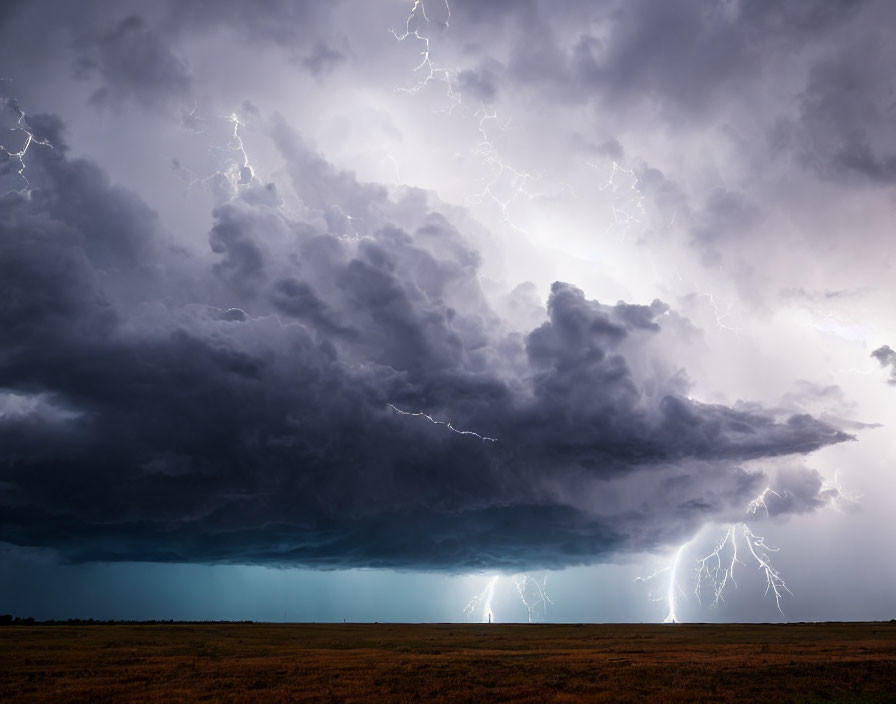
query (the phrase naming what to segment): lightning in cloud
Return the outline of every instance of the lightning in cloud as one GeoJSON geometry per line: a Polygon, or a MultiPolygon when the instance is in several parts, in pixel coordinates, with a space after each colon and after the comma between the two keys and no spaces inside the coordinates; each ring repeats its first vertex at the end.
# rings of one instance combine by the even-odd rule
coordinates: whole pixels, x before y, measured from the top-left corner
{"type": "Polygon", "coordinates": [[[766,517],[770,515],[766,499],[769,495],[773,495],[779,498],[782,498],[780,494],[769,487],[766,487],[757,497],[750,501],[747,507],[747,512],[751,515],[755,515],[760,509],[764,509],[766,513],[766,517]]]}
{"type": "Polygon", "coordinates": [[[325,215],[330,232],[342,238],[352,240],[358,240],[362,238],[362,235],[355,224],[365,225],[364,219],[359,217],[350,215],[339,205],[333,205],[328,207],[328,211],[325,215]],[[334,229],[338,231],[333,232],[334,229]]]}
{"type": "Polygon", "coordinates": [[[739,337],[741,330],[739,327],[733,327],[727,323],[731,315],[733,306],[730,302],[724,312],[720,310],[717,304],[712,292],[708,291],[701,294],[701,296],[706,298],[709,302],[716,320],[717,326],[721,329],[732,332],[739,337]]]}
{"type": "MultiPolygon", "coordinates": [[[[613,159],[608,179],[599,188],[599,192],[609,192],[613,196],[610,202],[612,214],[612,220],[608,225],[604,233],[605,236],[615,231],[627,234],[631,227],[642,224],[646,218],[645,197],[641,189],[641,180],[632,169],[627,169],[613,159]]],[[[605,166],[588,160],[585,165],[596,170],[603,170],[605,166]]]]}
{"type": "Polygon", "coordinates": [[[233,171],[230,178],[231,182],[240,185],[246,185],[252,182],[254,178],[254,171],[249,162],[249,158],[239,131],[240,126],[243,124],[236,113],[232,113],[226,117],[227,121],[233,125],[233,129],[229,147],[241,157],[233,166],[233,171]]]}
{"type": "MultiPolygon", "coordinates": [[[[221,178],[230,186],[228,195],[254,183],[256,179],[255,170],[251,163],[240,129],[246,124],[234,111],[220,117],[229,127],[229,137],[223,145],[213,144],[208,151],[224,155],[223,166],[205,176],[201,176],[175,158],[172,163],[175,170],[187,178],[187,191],[201,184],[220,183],[221,178]]],[[[195,105],[185,120],[185,124],[195,135],[207,133],[206,121],[199,112],[195,105]]]]}
{"type": "Polygon", "coordinates": [[[828,503],[835,511],[842,512],[846,509],[849,510],[855,509],[859,504],[862,498],[862,494],[845,489],[842,485],[839,478],[839,473],[835,472],[833,480],[829,480],[825,479],[819,493],[823,496],[827,498],[828,503]]]}
{"type": "MultiPolygon", "coordinates": [[[[393,29],[389,30],[396,40],[402,42],[412,39],[421,43],[420,60],[419,64],[413,69],[415,73],[421,73],[422,77],[414,86],[395,89],[410,94],[416,94],[434,81],[441,81],[445,83],[448,97],[452,102],[452,108],[460,103],[460,94],[456,92],[454,85],[455,81],[455,73],[447,68],[435,65],[432,58],[430,38],[426,29],[431,23],[423,0],[415,0],[411,10],[406,19],[404,31],[400,33],[393,29]]],[[[448,0],[444,0],[445,9],[447,14],[445,20],[441,23],[444,28],[448,29],[451,12],[448,0]]]]}
{"type": "Polygon", "coordinates": [[[10,164],[22,186],[17,189],[13,188],[7,191],[3,195],[15,192],[26,196],[30,194],[32,185],[26,174],[26,157],[30,149],[35,145],[53,148],[48,140],[37,138],[28,124],[27,115],[15,99],[0,97],[0,108],[11,110],[17,118],[15,125],[7,129],[7,133],[17,133],[22,142],[21,146],[15,151],[5,145],[0,144],[0,167],[5,171],[5,165],[10,164]]]}
{"type": "MultiPolygon", "coordinates": [[[[472,151],[487,174],[481,179],[481,190],[467,199],[467,205],[477,205],[488,202],[496,206],[502,221],[513,229],[522,232],[526,231],[512,220],[510,210],[513,203],[520,199],[531,200],[542,195],[530,191],[531,184],[538,180],[537,176],[510,164],[504,159],[491,134],[497,129],[503,131],[508,125],[501,123],[495,111],[488,110],[481,102],[477,111],[466,110],[464,115],[475,118],[480,139],[472,151]]],[[[413,39],[422,43],[421,60],[412,71],[422,73],[422,78],[409,88],[398,88],[398,90],[414,96],[434,81],[444,82],[450,106],[447,112],[451,116],[457,108],[463,106],[463,96],[457,85],[457,72],[433,63],[431,40],[425,28],[432,24],[422,0],[415,0],[410,12],[406,19],[404,31],[389,30],[397,41],[413,39]]],[[[446,19],[441,26],[448,28],[451,13],[449,3],[445,0],[446,19]]]]}
{"type": "Polygon", "coordinates": [[[455,428],[450,421],[440,421],[425,413],[421,412],[416,412],[404,411],[390,403],[386,405],[400,415],[426,418],[432,424],[444,426],[449,430],[459,435],[470,436],[477,438],[484,442],[498,442],[498,439],[482,435],[476,432],[469,430],[463,430],[455,428]]]}
{"type": "Polygon", "coordinates": [[[468,199],[468,204],[476,205],[489,201],[497,206],[501,220],[515,230],[526,232],[523,228],[513,222],[510,210],[513,203],[520,199],[532,200],[545,194],[529,191],[529,185],[538,181],[539,177],[513,166],[506,162],[490,136],[488,127],[490,123],[502,131],[509,125],[500,123],[496,112],[480,107],[476,114],[480,139],[473,152],[488,173],[482,180],[483,185],[481,191],[468,199]]]}

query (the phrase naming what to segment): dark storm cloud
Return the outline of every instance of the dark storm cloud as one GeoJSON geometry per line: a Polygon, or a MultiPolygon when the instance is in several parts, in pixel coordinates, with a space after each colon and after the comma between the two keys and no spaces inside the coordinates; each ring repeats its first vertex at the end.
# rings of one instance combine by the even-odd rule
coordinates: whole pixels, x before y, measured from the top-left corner
{"type": "Polygon", "coordinates": [[[456,80],[458,89],[463,95],[471,98],[475,101],[486,105],[494,101],[499,91],[496,77],[488,68],[481,68],[477,70],[467,69],[458,72],[456,80]]]}
{"type": "Polygon", "coordinates": [[[222,29],[236,32],[252,42],[272,41],[291,50],[298,39],[313,34],[319,37],[326,34],[326,17],[333,3],[297,2],[290,0],[263,0],[250,4],[237,0],[221,0],[211,3],[200,0],[180,0],[166,3],[162,23],[172,31],[222,29]]]}
{"type": "MultiPolygon", "coordinates": [[[[478,284],[479,256],[428,194],[410,188],[396,197],[328,164],[281,121],[269,130],[307,214],[289,216],[272,184],[247,186],[215,209],[206,253],[189,256],[167,245],[156,214],[136,195],[115,185],[90,161],[70,158],[62,144],[29,152],[30,194],[7,194],[0,202],[0,327],[0,399],[0,495],[0,541],[56,549],[67,559],[193,561],[444,569],[554,567],[603,559],[615,552],[650,548],[694,529],[707,518],[742,510],[760,488],[761,473],[740,466],[750,460],[805,453],[849,437],[808,415],[775,416],[768,411],[703,404],[685,397],[680,379],[654,380],[649,394],[641,385],[642,348],[663,345],[667,305],[600,304],[569,283],[553,284],[543,324],[523,335],[493,313],[478,284]],[[494,444],[402,412],[425,412],[456,429],[499,439],[494,444]]],[[[810,510],[819,499],[810,486],[787,511],[810,510]]],[[[58,136],[58,120],[36,115],[32,124],[58,136]]]]}
{"type": "Polygon", "coordinates": [[[163,105],[174,99],[182,100],[188,96],[191,86],[191,80],[188,68],[176,54],[164,36],[148,26],[145,20],[137,15],[129,15],[107,31],[80,39],[75,43],[79,51],[77,62],[77,76],[84,78],[100,77],[101,85],[91,96],[91,101],[98,105],[118,106],[133,98],[142,108],[163,105]]]}
{"type": "Polygon", "coordinates": [[[309,53],[302,60],[302,64],[314,74],[320,76],[328,73],[344,62],[346,59],[345,55],[339,51],[323,43],[317,43],[309,53]]]}
{"type": "MultiPolygon", "coordinates": [[[[893,4],[868,0],[845,0],[841,2],[753,2],[707,3],[696,0],[673,0],[661,3],[639,0],[615,3],[485,3],[482,8],[459,2],[453,12],[477,62],[492,61],[502,93],[532,91],[543,101],[593,105],[598,112],[617,111],[638,122],[646,115],[651,130],[657,120],[678,127],[725,125],[730,134],[750,135],[757,127],[768,134],[769,159],[778,154],[795,155],[798,163],[829,180],[890,184],[896,179],[896,146],[890,129],[893,83],[891,67],[896,56],[886,30],[894,22],[893,4]]],[[[753,154],[759,146],[752,139],[747,147],[753,154]]]]}
{"type": "Polygon", "coordinates": [[[861,45],[850,45],[825,57],[812,67],[800,98],[799,117],[794,121],[782,120],[773,133],[776,144],[792,149],[805,165],[829,180],[865,183],[892,184],[896,178],[896,142],[892,137],[892,96],[895,86],[890,68],[895,57],[888,36],[879,35],[870,28],[861,45]]]}
{"type": "Polygon", "coordinates": [[[890,374],[889,383],[896,384],[896,352],[889,345],[884,345],[870,353],[871,356],[878,360],[883,368],[890,368],[890,374]]]}
{"type": "MultiPolygon", "coordinates": [[[[810,0],[789,3],[755,2],[707,4],[696,0],[675,0],[658,4],[644,0],[596,5],[592,3],[489,4],[488,29],[498,23],[527,22],[530,31],[516,33],[508,73],[523,80],[554,83],[551,93],[577,101],[655,103],[672,115],[702,120],[712,116],[706,109],[730,98],[732,85],[747,93],[753,89],[767,62],[812,44],[828,43],[830,35],[849,25],[868,3],[861,0],[819,4],[810,0]]],[[[461,3],[456,14],[477,16],[473,8],[461,3]]]]}

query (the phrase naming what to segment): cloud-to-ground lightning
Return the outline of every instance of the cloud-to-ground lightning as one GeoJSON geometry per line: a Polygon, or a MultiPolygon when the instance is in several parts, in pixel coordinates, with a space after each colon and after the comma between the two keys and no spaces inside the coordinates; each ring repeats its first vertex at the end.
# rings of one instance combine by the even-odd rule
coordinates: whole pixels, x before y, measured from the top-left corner
{"type": "Polygon", "coordinates": [[[53,148],[48,140],[36,138],[27,121],[27,115],[15,99],[0,97],[0,109],[11,109],[17,118],[15,125],[6,130],[11,133],[19,132],[22,136],[23,144],[15,151],[0,143],[0,165],[10,163],[22,185],[20,189],[10,189],[5,193],[17,192],[28,196],[31,190],[31,183],[26,174],[26,157],[29,150],[35,145],[53,148]]]}
{"type": "Polygon", "coordinates": [[[661,575],[669,574],[664,593],[652,598],[654,601],[663,602],[666,606],[667,612],[664,618],[664,623],[676,623],[678,619],[676,607],[678,597],[685,594],[679,580],[679,569],[682,555],[692,541],[688,541],[677,548],[669,564],[656,570],[646,577],[636,577],[634,581],[649,583],[661,575]]]}
{"type": "Polygon", "coordinates": [[[547,572],[540,583],[527,574],[522,573],[513,576],[512,581],[517,590],[521,600],[526,608],[529,622],[547,617],[547,605],[554,603],[547,594],[547,572]]]}
{"type": "Polygon", "coordinates": [[[482,592],[472,598],[464,608],[464,612],[468,619],[484,623],[490,623],[495,621],[492,605],[496,586],[500,577],[496,575],[490,578],[482,592]]]}
{"type": "Polygon", "coordinates": [[[406,416],[423,417],[432,424],[444,426],[452,432],[461,435],[474,437],[484,442],[498,442],[498,438],[484,436],[474,431],[468,430],[462,430],[454,427],[450,421],[440,421],[435,419],[431,416],[423,412],[417,412],[405,411],[389,403],[388,407],[398,414],[406,416]]]}
{"type": "MultiPolygon", "coordinates": [[[[547,606],[554,603],[547,594],[547,572],[540,582],[524,572],[511,576],[511,581],[527,611],[527,619],[529,623],[547,618],[547,606]]],[[[471,599],[463,609],[467,620],[489,623],[497,621],[492,606],[497,587],[500,582],[500,575],[491,576],[482,591],[471,599]]]]}
{"type": "MultiPolygon", "coordinates": [[[[782,601],[786,595],[793,596],[782,575],[773,565],[769,553],[777,552],[778,548],[772,547],[743,520],[725,526],[721,536],[709,552],[695,561],[693,594],[700,604],[708,597],[711,608],[718,609],[732,585],[736,588],[735,570],[737,565],[745,567],[751,560],[766,581],[765,596],[772,594],[777,610],[783,615],[782,601]]],[[[696,540],[696,535],[677,548],[669,564],[644,577],[635,578],[636,582],[651,582],[661,575],[668,575],[664,592],[654,599],[666,603],[667,613],[663,621],[673,623],[678,621],[677,604],[679,596],[686,595],[680,583],[680,563],[689,546],[696,540]]],[[[834,484],[825,481],[820,492],[828,504],[838,509],[842,502],[853,504],[857,501],[857,497],[842,490],[836,477],[834,484]]],[[[786,495],[767,487],[746,505],[746,513],[750,516],[756,516],[761,510],[770,515],[767,500],[772,496],[785,499],[786,495]]]]}

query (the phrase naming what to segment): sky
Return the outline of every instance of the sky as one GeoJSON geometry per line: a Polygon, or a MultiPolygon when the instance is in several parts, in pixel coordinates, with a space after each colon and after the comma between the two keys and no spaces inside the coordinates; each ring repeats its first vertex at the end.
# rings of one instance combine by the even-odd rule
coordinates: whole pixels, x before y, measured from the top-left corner
{"type": "Polygon", "coordinates": [[[896,535],[893,528],[896,397],[896,237],[895,43],[896,8],[889,1],[521,1],[134,2],[5,2],[0,19],[0,611],[40,618],[213,619],[316,621],[803,621],[896,618],[896,535]]]}

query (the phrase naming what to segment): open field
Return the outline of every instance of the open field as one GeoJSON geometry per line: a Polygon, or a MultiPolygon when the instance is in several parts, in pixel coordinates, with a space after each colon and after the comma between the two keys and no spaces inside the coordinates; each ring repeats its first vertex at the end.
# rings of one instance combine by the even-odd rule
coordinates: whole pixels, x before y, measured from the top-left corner
{"type": "Polygon", "coordinates": [[[184,701],[356,702],[369,700],[407,702],[568,702],[584,700],[602,702],[896,702],[896,623],[778,625],[570,625],[211,624],[54,626],[8,626],[0,629],[0,700],[21,702],[184,701]]]}

